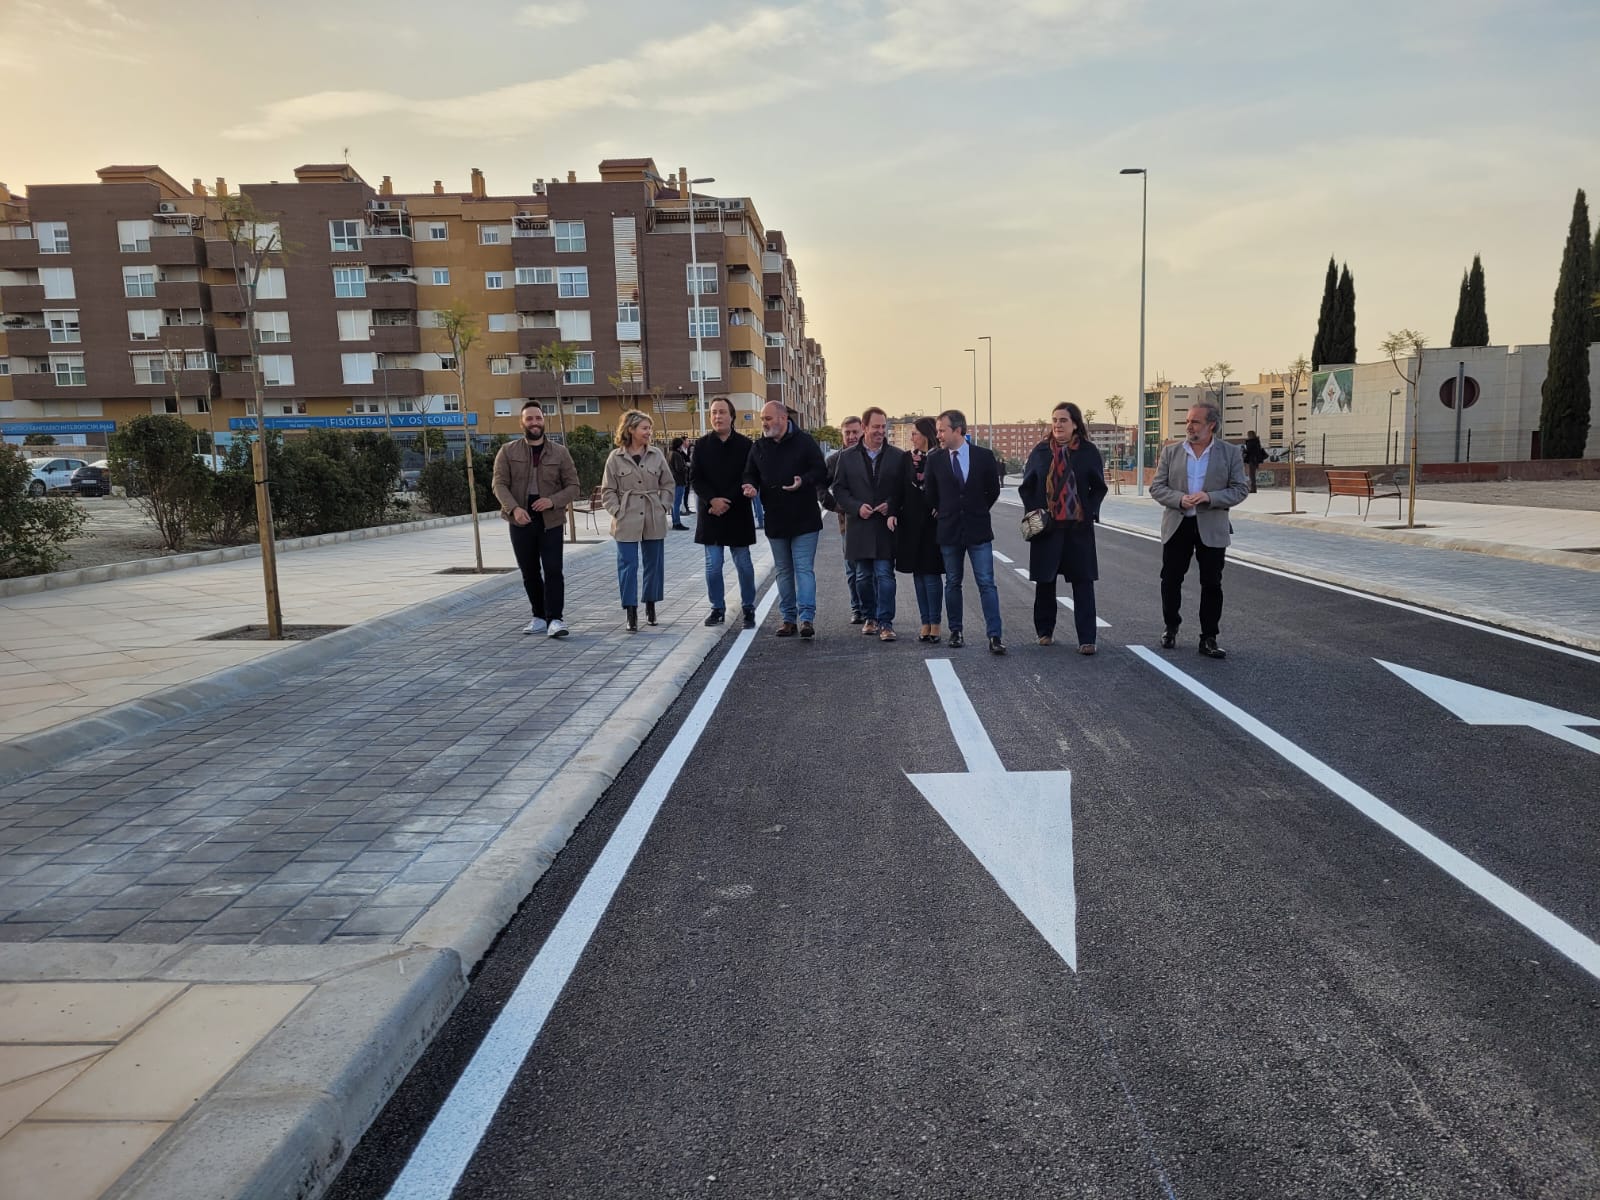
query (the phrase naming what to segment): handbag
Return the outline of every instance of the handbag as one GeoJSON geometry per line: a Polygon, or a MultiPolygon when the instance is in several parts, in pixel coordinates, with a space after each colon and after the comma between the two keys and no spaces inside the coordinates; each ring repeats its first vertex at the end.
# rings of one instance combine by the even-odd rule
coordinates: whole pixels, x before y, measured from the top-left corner
{"type": "Polygon", "coordinates": [[[1050,519],[1048,513],[1041,508],[1027,512],[1021,519],[1020,524],[1021,533],[1025,541],[1030,541],[1047,531],[1050,526],[1050,519]]]}

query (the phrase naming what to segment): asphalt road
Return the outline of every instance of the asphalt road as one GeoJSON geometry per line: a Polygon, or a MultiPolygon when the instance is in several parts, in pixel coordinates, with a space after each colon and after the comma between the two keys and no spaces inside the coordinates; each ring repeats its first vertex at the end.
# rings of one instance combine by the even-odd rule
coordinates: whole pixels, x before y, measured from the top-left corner
{"type": "MultiPolygon", "coordinates": [[[[1515,920],[1340,795],[1369,794],[1584,940],[1600,936],[1600,758],[1539,728],[1467,724],[1380,663],[1387,662],[1587,716],[1600,725],[1600,662],[1268,573],[1229,565],[1222,664],[1195,655],[1197,579],[1191,574],[1181,648],[1158,652],[1157,545],[1108,530],[1100,532],[1101,654],[1033,644],[1030,585],[1001,568],[1009,656],[918,645],[910,586],[900,588],[900,642],[886,647],[846,626],[836,540],[825,539],[818,641],[755,638],[460,1179],[457,1197],[575,1196],[1592,1197],[1600,1194],[1600,977],[1553,946],[1540,918],[1515,920]],[[1007,771],[1070,771],[1072,845],[1033,845],[1077,902],[1074,972],[906,776],[968,770],[926,663],[948,659],[1007,771]],[[1293,745],[1294,763],[1128,647],[1138,646],[1293,745]]],[[[383,1197],[713,673],[711,662],[548,873],[487,960],[457,1013],[362,1143],[330,1195],[383,1197]]],[[[1025,854],[1036,831],[1011,827],[1006,785],[978,777],[969,788],[1002,842],[1025,854]]],[[[1027,553],[1002,507],[998,547],[1022,566],[1027,553]]]]}

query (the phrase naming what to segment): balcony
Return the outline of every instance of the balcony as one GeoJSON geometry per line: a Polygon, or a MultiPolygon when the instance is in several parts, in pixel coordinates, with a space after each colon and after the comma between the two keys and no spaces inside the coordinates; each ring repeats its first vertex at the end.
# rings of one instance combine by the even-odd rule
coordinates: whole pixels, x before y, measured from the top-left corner
{"type": "MultiPolygon", "coordinates": [[[[241,371],[221,372],[219,376],[221,396],[225,399],[236,400],[254,400],[255,396],[252,374],[247,370],[241,371]]],[[[265,388],[264,393],[270,399],[274,392],[280,392],[285,389],[265,388]]]]}
{"type": "Polygon", "coordinates": [[[164,324],[154,340],[161,348],[191,350],[214,350],[211,329],[203,325],[179,324],[164,324]]]}
{"type": "Polygon", "coordinates": [[[415,353],[420,351],[420,329],[415,325],[381,325],[373,326],[370,342],[370,349],[385,354],[415,353]]]}
{"type": "Polygon", "coordinates": [[[160,235],[150,238],[149,260],[159,267],[189,266],[196,267],[204,265],[205,261],[202,251],[202,243],[198,237],[185,234],[160,235]]]}
{"type": "Polygon", "coordinates": [[[371,266],[412,266],[415,260],[414,243],[411,238],[398,236],[368,236],[363,239],[360,260],[371,266]]]}
{"type": "Polygon", "coordinates": [[[244,289],[237,285],[212,285],[210,289],[213,310],[217,312],[241,314],[245,312],[244,289]]]}
{"type": "Polygon", "coordinates": [[[726,348],[731,351],[749,351],[765,361],[766,349],[764,336],[758,327],[752,324],[734,324],[730,322],[724,330],[726,348]]]}
{"type": "Polygon", "coordinates": [[[15,373],[10,376],[14,398],[19,401],[34,401],[53,400],[85,396],[87,389],[81,386],[57,387],[54,373],[29,371],[22,373],[15,373]]]}
{"type": "Polygon", "coordinates": [[[423,373],[420,369],[406,368],[398,369],[378,367],[374,371],[373,384],[341,384],[339,390],[353,397],[373,398],[411,396],[424,394],[423,373]]]}
{"type": "Polygon", "coordinates": [[[728,235],[724,240],[724,261],[730,269],[739,266],[743,266],[758,274],[763,272],[762,254],[756,248],[747,234],[741,231],[728,235]]]}
{"type": "Polygon", "coordinates": [[[3,328],[6,335],[7,354],[15,356],[30,356],[43,357],[53,350],[66,351],[81,351],[81,343],[62,343],[52,344],[49,330],[41,327],[17,328],[19,327],[3,328]]]}
{"type": "Polygon", "coordinates": [[[550,344],[558,340],[559,330],[554,326],[539,328],[522,328],[518,330],[518,352],[523,355],[531,355],[537,352],[540,347],[550,344]]]}
{"type": "Polygon", "coordinates": [[[365,307],[376,309],[382,308],[401,309],[415,311],[417,307],[417,289],[415,281],[382,281],[368,280],[366,287],[365,307]]]}
{"type": "Polygon", "coordinates": [[[155,299],[160,307],[175,309],[203,309],[209,307],[209,286],[198,282],[157,282],[155,289],[155,299]]]}
{"type": "Polygon", "coordinates": [[[554,284],[522,284],[514,286],[514,304],[517,312],[553,311],[556,305],[556,288],[554,284]]]}
{"type": "Polygon", "coordinates": [[[762,313],[766,305],[757,286],[758,278],[742,273],[734,273],[729,276],[727,286],[726,307],[734,309],[747,309],[754,313],[762,313]]]}
{"type": "Polygon", "coordinates": [[[215,331],[215,346],[217,355],[225,357],[245,357],[252,353],[250,330],[243,328],[230,329],[218,327],[215,331]]]}
{"type": "MultiPolygon", "coordinates": [[[[215,394],[215,385],[216,373],[206,369],[185,369],[178,372],[178,389],[182,396],[209,396],[215,394]]],[[[171,385],[169,376],[169,390],[171,385]]]]}
{"type": "Polygon", "coordinates": [[[29,313],[41,313],[48,304],[53,307],[70,307],[76,303],[71,298],[47,303],[42,285],[7,285],[0,288],[0,311],[10,315],[29,313]]]}
{"type": "Polygon", "coordinates": [[[37,239],[9,239],[0,241],[0,269],[13,269],[36,268],[40,265],[37,239]]]}

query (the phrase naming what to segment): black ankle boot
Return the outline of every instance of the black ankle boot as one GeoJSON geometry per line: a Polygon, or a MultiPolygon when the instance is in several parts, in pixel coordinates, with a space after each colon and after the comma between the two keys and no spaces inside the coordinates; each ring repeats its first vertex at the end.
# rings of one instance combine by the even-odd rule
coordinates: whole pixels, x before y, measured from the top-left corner
{"type": "Polygon", "coordinates": [[[647,623],[652,626],[657,625],[657,620],[655,606],[654,602],[646,602],[645,609],[647,623]]]}
{"type": "Polygon", "coordinates": [[[627,628],[629,632],[636,632],[638,628],[638,615],[636,606],[624,606],[627,628]]]}

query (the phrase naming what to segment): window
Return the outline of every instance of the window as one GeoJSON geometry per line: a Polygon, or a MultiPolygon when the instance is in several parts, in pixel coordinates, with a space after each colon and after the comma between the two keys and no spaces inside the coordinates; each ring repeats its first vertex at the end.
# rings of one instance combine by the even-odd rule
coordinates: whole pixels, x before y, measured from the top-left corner
{"type": "Polygon", "coordinates": [[[262,355],[260,361],[265,386],[291,386],[295,383],[292,355],[262,355]]]}
{"type": "Polygon", "coordinates": [[[599,415],[599,397],[586,397],[584,398],[576,398],[566,401],[567,410],[577,415],[599,415]]]}
{"type": "Polygon", "coordinates": [[[515,331],[515,315],[507,313],[492,313],[487,315],[487,331],[491,333],[501,333],[515,331]]]}
{"type": "Polygon", "coordinates": [[[0,376],[10,376],[10,365],[9,360],[0,360],[0,376]]]}
{"type": "Polygon", "coordinates": [[[366,297],[366,271],[364,267],[334,267],[333,271],[334,285],[334,296],[346,298],[366,297]]]}
{"type": "Polygon", "coordinates": [[[587,297],[589,293],[588,272],[585,266],[575,268],[561,268],[557,273],[558,296],[563,298],[580,297],[587,297]]]}
{"type": "Polygon", "coordinates": [[[242,232],[253,239],[254,250],[262,251],[281,251],[283,247],[279,224],[275,222],[259,222],[244,228],[242,232]]]}
{"type": "Polygon", "coordinates": [[[619,302],[617,309],[617,320],[618,324],[638,323],[640,319],[640,307],[637,303],[625,302],[619,302]]]}
{"type": "Polygon", "coordinates": [[[76,343],[81,341],[79,314],[76,310],[45,311],[44,316],[49,333],[49,340],[53,343],[76,343]]]}
{"type": "Polygon", "coordinates": [[[448,240],[448,225],[443,222],[433,222],[426,225],[426,235],[428,240],[448,240]]]}
{"type": "Polygon", "coordinates": [[[256,312],[254,316],[254,325],[257,332],[257,341],[263,343],[289,342],[290,338],[290,321],[288,312],[256,312]]]}
{"type": "MultiPolygon", "coordinates": [[[[212,356],[208,351],[190,350],[184,352],[182,365],[184,370],[213,370],[212,356]]],[[[200,408],[201,412],[210,411],[206,408],[200,408]]],[[[202,405],[205,400],[201,400],[202,405]]]]}
{"type": "Polygon", "coordinates": [[[485,272],[485,286],[487,290],[501,290],[505,288],[504,276],[503,272],[485,272]]]}
{"type": "Polygon", "coordinates": [[[155,268],[151,266],[122,267],[122,276],[125,296],[131,298],[153,297],[155,293],[155,268]]]}
{"type": "Polygon", "coordinates": [[[119,248],[122,253],[149,253],[152,222],[148,220],[117,221],[119,248]]]}
{"type": "Polygon", "coordinates": [[[372,324],[372,315],[370,310],[337,310],[336,317],[340,341],[370,341],[370,328],[372,324]]]}
{"type": "Polygon", "coordinates": [[[690,380],[720,380],[722,376],[722,355],[720,350],[690,351],[690,380]]]}
{"type": "Polygon", "coordinates": [[[1273,428],[1281,428],[1284,423],[1284,418],[1280,416],[1270,417],[1270,426],[1273,428]]]}
{"type": "Polygon", "coordinates": [[[686,264],[686,289],[689,295],[708,295],[717,294],[719,289],[719,277],[718,268],[715,263],[707,264],[686,264]],[[697,293],[695,282],[697,271],[699,276],[699,288],[697,293]]]}
{"type": "Polygon", "coordinates": [[[163,384],[167,381],[164,354],[133,354],[131,360],[134,380],[135,384],[163,384]]]}
{"type": "Polygon", "coordinates": [[[284,401],[278,404],[279,412],[283,415],[304,415],[307,411],[306,401],[301,400],[297,401],[284,401]]]}
{"type": "Polygon", "coordinates": [[[44,299],[76,299],[73,272],[71,268],[42,268],[39,273],[40,281],[44,291],[44,299]]]}
{"type": "Polygon", "coordinates": [[[410,413],[416,411],[416,402],[411,398],[399,398],[394,401],[395,411],[402,413],[410,413]]]}
{"type": "Polygon", "coordinates": [[[329,222],[331,250],[337,252],[361,250],[361,223],[356,220],[333,220],[329,222]]]}
{"type": "Polygon", "coordinates": [[[461,412],[461,404],[459,395],[445,395],[438,397],[442,402],[442,411],[447,412],[461,412]]]}
{"type": "Polygon", "coordinates": [[[432,269],[431,281],[432,285],[441,286],[450,284],[450,272],[448,268],[442,268],[436,267],[432,269]]]}
{"type": "Polygon", "coordinates": [[[497,417],[509,417],[514,415],[513,410],[514,401],[507,399],[497,399],[494,403],[494,415],[497,417]]]}
{"type": "Polygon", "coordinates": [[[374,380],[375,355],[370,353],[347,353],[341,355],[342,379],[345,384],[371,384],[374,380]]]}
{"type": "Polygon", "coordinates": [[[63,222],[47,221],[34,222],[35,233],[38,243],[39,254],[65,254],[70,252],[70,244],[67,224],[63,222]]]}
{"type": "Polygon", "coordinates": [[[446,354],[442,354],[438,356],[439,360],[439,370],[457,371],[458,367],[458,360],[454,355],[446,354]]]}
{"type": "Polygon", "coordinates": [[[133,341],[149,341],[158,339],[161,325],[161,310],[136,309],[128,311],[127,320],[129,339],[133,341]]]}
{"type": "Polygon", "coordinates": [[[495,245],[501,243],[501,231],[499,227],[487,225],[479,225],[479,241],[481,245],[495,245]]]}
{"type": "Polygon", "coordinates": [[[356,400],[352,404],[352,412],[358,414],[376,414],[380,412],[380,407],[377,401],[356,400]]]}
{"type": "Polygon", "coordinates": [[[581,252],[586,250],[586,234],[584,221],[555,221],[554,226],[555,250],[559,252],[581,252]]]}
{"type": "Polygon", "coordinates": [[[553,267],[517,267],[515,274],[515,282],[519,285],[553,284],[555,280],[553,267]]]}
{"type": "Polygon", "coordinates": [[[256,280],[255,294],[258,300],[269,299],[278,300],[287,299],[285,271],[280,267],[261,267],[256,280]]]}
{"type": "Polygon", "coordinates": [[[563,340],[586,341],[592,339],[590,311],[584,310],[563,310],[557,312],[559,336],[563,340]]]}
{"type": "Polygon", "coordinates": [[[785,343],[783,333],[767,333],[765,336],[765,345],[770,348],[782,348],[785,343]]]}
{"type": "Polygon", "coordinates": [[[593,352],[577,352],[572,368],[565,371],[563,375],[564,382],[568,384],[592,384],[594,380],[594,364],[595,356],[593,352]]]}
{"type": "Polygon", "coordinates": [[[719,336],[719,311],[716,307],[689,308],[689,337],[714,338],[719,336]]]}
{"type": "Polygon", "coordinates": [[[84,358],[82,354],[52,354],[49,360],[51,370],[55,378],[55,383],[60,386],[86,386],[86,374],[84,366],[84,358]]]}
{"type": "Polygon", "coordinates": [[[510,375],[510,359],[503,357],[495,357],[490,360],[491,375],[510,375]]]}
{"type": "Polygon", "coordinates": [[[521,328],[557,328],[557,321],[555,312],[550,310],[539,310],[541,311],[525,312],[520,314],[521,328]]]}

